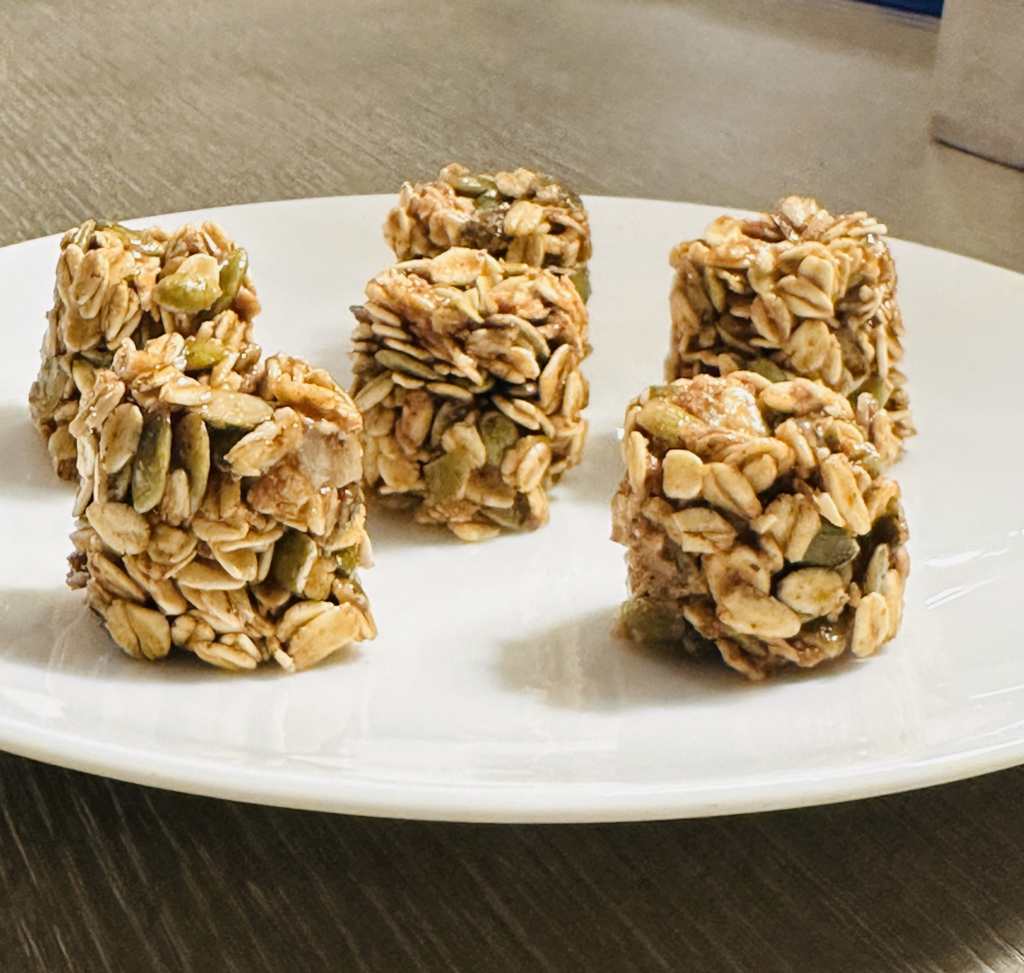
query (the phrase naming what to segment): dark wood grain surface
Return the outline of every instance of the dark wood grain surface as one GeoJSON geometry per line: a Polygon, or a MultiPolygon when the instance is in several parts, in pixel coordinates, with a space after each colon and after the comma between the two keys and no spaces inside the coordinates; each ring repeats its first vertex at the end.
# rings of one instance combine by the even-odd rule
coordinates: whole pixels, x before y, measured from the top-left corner
{"type": "MultiPolygon", "coordinates": [[[[452,158],[487,167],[521,163],[555,171],[587,192],[759,207],[792,190],[816,195],[833,210],[867,207],[901,236],[1024,271],[1024,175],[928,141],[936,26],[844,0],[487,2],[262,0],[167,4],[0,1],[0,245],[60,230],[88,216],[124,217],[258,200],[394,190],[403,177],[424,177],[452,158]]],[[[471,826],[371,820],[241,805],[116,783],[2,754],[0,761],[0,971],[344,970],[375,971],[789,971],[953,973],[1024,970],[1024,768],[906,795],[835,806],[733,818],[595,826],[471,826]]]]}

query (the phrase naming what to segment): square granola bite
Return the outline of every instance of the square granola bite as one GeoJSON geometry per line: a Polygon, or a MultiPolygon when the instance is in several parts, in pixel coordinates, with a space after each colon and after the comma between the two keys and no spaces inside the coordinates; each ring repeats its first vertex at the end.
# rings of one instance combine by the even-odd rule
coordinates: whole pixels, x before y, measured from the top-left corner
{"type": "Polygon", "coordinates": [[[702,375],[646,390],[626,411],[624,448],[627,472],[613,500],[613,539],[626,546],[630,597],[620,612],[618,634],[633,641],[670,644],[693,654],[716,653],[730,666],[756,679],[787,666],[812,667],[846,653],[868,657],[896,634],[902,617],[904,584],[909,571],[905,527],[898,484],[882,474],[884,462],[856,419],[847,398],[806,378],[774,383],[753,372],[735,371],[724,377],[702,375]]]}

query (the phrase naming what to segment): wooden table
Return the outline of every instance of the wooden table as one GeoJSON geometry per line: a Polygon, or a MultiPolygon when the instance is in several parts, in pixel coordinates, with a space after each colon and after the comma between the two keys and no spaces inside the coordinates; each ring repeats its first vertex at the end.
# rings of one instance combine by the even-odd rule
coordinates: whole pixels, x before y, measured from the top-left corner
{"type": "MultiPolygon", "coordinates": [[[[64,7],[41,0],[0,9],[0,245],[60,230],[89,216],[122,217],[269,199],[395,190],[402,178],[427,176],[452,158],[486,169],[520,163],[557,172],[586,193],[659,197],[755,208],[793,191],[815,195],[834,211],[863,206],[886,221],[894,234],[1024,271],[1024,175],[932,143],[927,135],[936,26],[845,0],[600,0],[502,5],[476,0],[300,0],[144,5],[86,0],[64,7]]],[[[1007,971],[1024,969],[1024,768],[920,792],[830,807],[722,819],[594,826],[473,826],[373,820],[256,807],[154,791],[0,755],[0,970],[41,970],[676,971],[1007,971]]]]}

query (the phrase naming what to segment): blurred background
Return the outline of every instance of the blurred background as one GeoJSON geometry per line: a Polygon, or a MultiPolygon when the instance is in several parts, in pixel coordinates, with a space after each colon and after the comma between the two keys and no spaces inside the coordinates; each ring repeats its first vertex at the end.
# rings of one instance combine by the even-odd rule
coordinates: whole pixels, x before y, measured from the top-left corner
{"type": "MultiPolygon", "coordinates": [[[[760,209],[791,192],[815,195],[833,212],[864,208],[883,219],[895,235],[1024,270],[1024,191],[1020,174],[934,142],[928,132],[936,101],[940,19],[851,0],[525,0],[508,7],[483,0],[339,0],[184,0],[171,8],[112,0],[81,0],[72,10],[50,0],[23,0],[0,7],[0,244],[62,230],[91,214],[124,217],[267,199],[395,191],[404,178],[426,178],[453,158],[488,170],[518,164],[551,170],[588,193],[652,197],[760,209]]],[[[938,4],[907,0],[899,5],[936,12],[938,4]]]]}

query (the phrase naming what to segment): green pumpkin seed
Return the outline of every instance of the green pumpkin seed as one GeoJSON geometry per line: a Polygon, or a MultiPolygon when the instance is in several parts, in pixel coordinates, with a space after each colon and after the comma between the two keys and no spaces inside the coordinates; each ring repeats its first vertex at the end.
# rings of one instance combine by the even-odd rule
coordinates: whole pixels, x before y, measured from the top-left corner
{"type": "Polygon", "coordinates": [[[217,389],[212,389],[210,401],[198,407],[198,412],[205,421],[216,428],[233,427],[245,429],[251,429],[273,416],[273,409],[266,401],[254,395],[217,389]]]}
{"type": "Polygon", "coordinates": [[[406,354],[389,349],[382,349],[374,354],[375,360],[387,369],[427,380],[435,380],[439,377],[436,372],[427,365],[406,354]]]}
{"type": "Polygon", "coordinates": [[[199,508],[205,494],[209,476],[211,462],[210,438],[204,423],[198,414],[189,412],[180,419],[174,434],[174,451],[177,465],[184,469],[188,475],[190,511],[194,513],[199,508]]]}
{"type": "Polygon", "coordinates": [[[55,358],[47,358],[42,365],[36,387],[39,391],[39,398],[33,401],[38,414],[50,418],[61,404],[65,387],[67,383],[67,376],[61,367],[59,359],[55,358]]]}
{"type": "Polygon", "coordinates": [[[441,501],[458,499],[464,492],[472,470],[472,463],[466,449],[456,449],[425,465],[423,469],[424,477],[429,493],[441,501]]]}
{"type": "Polygon", "coordinates": [[[186,360],[185,371],[202,371],[213,367],[227,355],[227,350],[221,341],[215,338],[200,339],[193,336],[185,339],[183,351],[186,360]]]}
{"type": "Polygon", "coordinates": [[[172,434],[170,417],[165,412],[146,416],[133,465],[132,480],[132,495],[134,509],[140,513],[148,512],[159,504],[164,494],[171,458],[172,434]]]}
{"type": "Polygon", "coordinates": [[[358,544],[342,549],[337,555],[338,569],[343,576],[347,578],[351,576],[358,566],[360,552],[358,544]]]}
{"type": "Polygon", "coordinates": [[[689,627],[681,613],[664,604],[644,599],[635,599],[623,604],[620,609],[618,619],[618,630],[629,640],[642,643],[661,643],[682,641],[689,627]]]}
{"type": "Polygon", "coordinates": [[[492,210],[498,207],[502,201],[497,189],[489,189],[475,197],[473,205],[474,209],[478,212],[484,212],[492,210]]]}
{"type": "Polygon", "coordinates": [[[506,451],[518,441],[519,437],[515,423],[503,414],[496,412],[488,412],[481,417],[478,424],[479,431],[487,452],[487,462],[499,467],[506,451]]]}
{"type": "Polygon", "coordinates": [[[885,543],[891,547],[897,547],[905,541],[907,536],[906,526],[898,500],[894,500],[890,504],[885,513],[874,523],[870,537],[871,544],[885,543]]]}
{"type": "Polygon", "coordinates": [[[477,197],[487,191],[495,188],[494,180],[484,176],[464,175],[447,179],[448,183],[458,195],[477,197]]]}
{"type": "Polygon", "coordinates": [[[744,364],[745,369],[760,375],[773,383],[786,381],[789,377],[781,368],[769,359],[762,358],[758,358],[744,364]]]}
{"type": "Polygon", "coordinates": [[[588,270],[585,266],[574,272],[570,277],[570,279],[583,301],[587,303],[592,293],[592,289],[588,270]]]}
{"type": "Polygon", "coordinates": [[[231,465],[225,461],[225,457],[238,442],[248,433],[246,429],[230,428],[210,428],[206,430],[209,439],[211,464],[223,472],[231,472],[231,465]]]}
{"type": "Polygon", "coordinates": [[[501,527],[511,530],[518,530],[522,529],[525,517],[523,511],[517,507],[507,508],[485,507],[481,508],[480,513],[501,527]]]}
{"type": "Polygon", "coordinates": [[[682,444],[684,427],[698,421],[691,413],[665,398],[651,398],[641,408],[637,421],[642,428],[658,439],[672,446],[682,444]]]}
{"type": "Polygon", "coordinates": [[[878,375],[874,375],[867,379],[853,392],[848,397],[851,404],[856,408],[858,398],[862,393],[867,392],[874,398],[880,407],[884,408],[893,392],[893,386],[890,382],[878,375]]]}
{"type": "Polygon", "coordinates": [[[812,540],[803,558],[801,563],[823,567],[837,567],[853,559],[860,552],[860,546],[852,533],[822,518],[820,529],[812,540]]]}
{"type": "Polygon", "coordinates": [[[148,230],[142,232],[130,229],[118,223],[97,225],[95,230],[112,232],[120,238],[127,249],[133,249],[144,255],[151,256],[158,256],[163,254],[166,245],[161,242],[153,240],[148,230]]]}
{"type": "Polygon", "coordinates": [[[220,287],[204,276],[196,274],[173,273],[160,280],[153,289],[153,298],[157,304],[174,313],[194,314],[211,308],[221,295],[220,287]]]}
{"type": "Polygon", "coordinates": [[[270,572],[270,576],[275,582],[301,596],[310,571],[317,558],[317,547],[310,537],[297,531],[290,530],[275,543],[270,572]]]}
{"type": "Polygon", "coordinates": [[[207,311],[203,312],[202,319],[212,319],[230,307],[243,283],[248,269],[248,259],[247,252],[241,248],[234,248],[229,253],[219,272],[219,284],[222,294],[207,311]]]}

